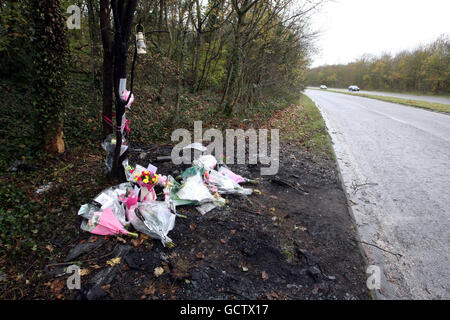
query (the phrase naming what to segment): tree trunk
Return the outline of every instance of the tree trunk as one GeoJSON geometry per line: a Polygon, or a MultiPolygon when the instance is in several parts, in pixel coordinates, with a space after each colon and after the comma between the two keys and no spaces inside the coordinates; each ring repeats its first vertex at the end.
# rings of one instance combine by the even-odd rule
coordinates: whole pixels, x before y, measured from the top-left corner
{"type": "Polygon", "coordinates": [[[234,105],[237,99],[238,88],[242,71],[242,47],[241,34],[242,18],[240,15],[238,21],[238,26],[236,27],[235,36],[231,57],[231,61],[229,69],[229,77],[224,92],[224,96],[222,100],[224,104],[223,110],[225,114],[230,115],[234,112],[234,105]]]}
{"type": "Polygon", "coordinates": [[[176,100],[175,106],[172,118],[172,124],[176,124],[178,120],[178,117],[180,109],[180,101],[182,89],[182,84],[184,76],[184,68],[185,54],[186,42],[185,38],[186,38],[185,32],[182,32],[181,37],[181,46],[179,56],[178,66],[179,72],[177,81],[176,100]]]}
{"type": "Polygon", "coordinates": [[[193,69],[194,74],[194,78],[192,90],[193,93],[197,93],[199,82],[199,70],[201,57],[201,53],[203,45],[203,39],[202,35],[200,31],[198,31],[196,35],[195,41],[195,45],[196,49],[195,48],[194,65],[194,71],[193,69]]]}
{"type": "Polygon", "coordinates": [[[102,119],[103,123],[103,133],[105,137],[113,132],[112,124],[107,119],[112,121],[113,99],[113,37],[110,18],[111,8],[108,0],[100,0],[100,22],[102,39],[103,49],[103,91],[102,95],[103,105],[103,115],[102,119]]]}
{"type": "Polygon", "coordinates": [[[50,0],[31,0],[33,19],[33,26],[36,31],[36,35],[32,45],[34,60],[34,71],[35,75],[34,86],[34,94],[36,101],[36,106],[39,116],[38,123],[42,129],[42,134],[44,147],[48,152],[57,153],[63,153],[65,149],[63,137],[63,124],[65,104],[64,94],[67,60],[68,47],[65,32],[66,25],[61,10],[60,1],[50,0]]]}
{"type": "MultiPolygon", "coordinates": [[[[129,40],[131,31],[131,27],[133,20],[133,16],[136,9],[137,0],[121,0],[123,1],[113,0],[112,3],[112,8],[114,16],[115,31],[114,46],[114,88],[116,100],[116,127],[120,129],[122,117],[125,112],[125,108],[126,102],[122,100],[119,91],[120,79],[126,78],[127,54],[129,46],[129,40]]],[[[120,154],[123,138],[120,131],[116,129],[116,145],[112,171],[112,176],[115,178],[124,178],[124,171],[120,169],[120,161],[125,155],[121,157],[120,154]]]]}
{"type": "Polygon", "coordinates": [[[96,30],[97,30],[95,23],[95,14],[93,0],[88,0],[87,3],[88,10],[89,32],[91,43],[91,67],[92,83],[92,87],[93,103],[95,104],[97,103],[96,84],[96,72],[95,57],[97,50],[97,34],[96,30]]]}

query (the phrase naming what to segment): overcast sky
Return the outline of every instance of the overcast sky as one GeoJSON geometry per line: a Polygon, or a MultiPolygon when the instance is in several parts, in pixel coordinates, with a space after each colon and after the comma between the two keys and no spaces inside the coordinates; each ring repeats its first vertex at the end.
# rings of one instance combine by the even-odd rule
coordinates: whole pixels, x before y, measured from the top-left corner
{"type": "Polygon", "coordinates": [[[426,44],[433,41],[443,33],[450,34],[450,0],[334,0],[325,4],[313,19],[313,27],[323,32],[317,42],[319,52],[313,59],[312,67],[328,64],[343,64],[353,61],[365,53],[378,55],[385,51],[394,54],[404,49],[412,49],[421,44],[426,44]]]}

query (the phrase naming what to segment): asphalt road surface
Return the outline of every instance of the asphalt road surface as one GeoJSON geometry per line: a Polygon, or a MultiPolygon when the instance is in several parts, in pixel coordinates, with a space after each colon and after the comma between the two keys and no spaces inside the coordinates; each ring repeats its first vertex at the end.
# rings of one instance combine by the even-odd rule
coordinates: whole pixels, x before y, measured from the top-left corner
{"type": "MultiPolygon", "coordinates": [[[[383,96],[394,97],[405,99],[424,101],[437,103],[450,105],[450,97],[428,96],[413,95],[387,92],[369,91],[362,90],[358,92],[351,92],[354,93],[361,93],[375,95],[383,96]]],[[[341,91],[345,92],[349,92],[348,89],[339,89],[329,88],[329,90],[341,91]]]]}
{"type": "MultiPolygon", "coordinates": [[[[350,204],[361,239],[361,244],[367,255],[369,265],[379,267],[381,276],[380,289],[376,291],[378,299],[450,299],[450,116],[421,109],[365,98],[324,91],[306,90],[305,94],[315,101],[322,113],[332,139],[350,204]]],[[[378,284],[372,281],[372,288],[378,284]]]]}

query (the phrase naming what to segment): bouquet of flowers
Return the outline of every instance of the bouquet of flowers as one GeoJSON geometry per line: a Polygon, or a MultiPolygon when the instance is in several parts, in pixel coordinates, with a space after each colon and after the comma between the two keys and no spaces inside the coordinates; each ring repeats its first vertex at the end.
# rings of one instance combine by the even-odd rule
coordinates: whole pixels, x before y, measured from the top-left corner
{"type": "MultiPolygon", "coordinates": [[[[134,181],[141,187],[145,187],[149,190],[152,190],[155,185],[159,182],[159,175],[152,173],[154,172],[148,171],[142,171],[141,173],[137,173],[134,177],[134,181]]],[[[134,172],[133,168],[130,172],[132,175],[134,172]]]]}

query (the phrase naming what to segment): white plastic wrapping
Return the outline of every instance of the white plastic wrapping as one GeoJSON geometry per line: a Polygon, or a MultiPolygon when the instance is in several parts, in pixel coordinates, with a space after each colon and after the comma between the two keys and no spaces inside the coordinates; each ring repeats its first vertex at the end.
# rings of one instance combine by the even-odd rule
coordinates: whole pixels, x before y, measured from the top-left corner
{"type": "Polygon", "coordinates": [[[198,172],[194,175],[186,178],[186,182],[182,185],[181,189],[177,192],[177,196],[181,199],[198,201],[199,203],[210,202],[214,200],[214,198],[204,183],[200,172],[198,172]]]}
{"type": "Polygon", "coordinates": [[[124,183],[104,190],[96,196],[92,202],[84,205],[80,207],[78,214],[79,215],[86,219],[92,219],[95,212],[103,210],[107,208],[111,209],[115,216],[120,221],[123,226],[129,225],[129,223],[126,219],[125,214],[125,210],[124,205],[120,202],[119,197],[124,194],[129,190],[133,189],[133,185],[129,183],[124,183]]]}
{"type": "Polygon", "coordinates": [[[165,246],[173,241],[168,237],[168,233],[174,228],[176,215],[171,212],[166,202],[160,201],[151,202],[143,204],[139,204],[137,208],[132,210],[127,211],[128,218],[135,229],[155,239],[161,240],[162,244],[165,246]]]}
{"type": "Polygon", "coordinates": [[[231,179],[238,184],[240,183],[249,182],[251,181],[231,171],[229,168],[224,165],[222,165],[218,170],[219,173],[225,176],[227,176],[231,179]]]}
{"type": "MultiPolygon", "coordinates": [[[[114,156],[116,145],[116,140],[114,135],[110,133],[107,137],[101,144],[103,148],[106,152],[106,161],[105,159],[106,171],[107,173],[111,172],[113,165],[114,156]]],[[[126,145],[126,140],[123,136],[120,154],[121,155],[125,154],[124,153],[128,148],[127,143],[126,145]]]]}
{"type": "Polygon", "coordinates": [[[251,195],[253,191],[252,189],[243,188],[228,176],[222,174],[215,170],[211,170],[208,175],[207,183],[211,188],[216,189],[219,194],[236,194],[251,195]]]}
{"type": "Polygon", "coordinates": [[[193,166],[197,166],[198,167],[203,168],[206,170],[211,170],[215,168],[217,164],[217,162],[216,158],[212,155],[202,155],[197,159],[192,162],[193,164],[193,166]]]}

